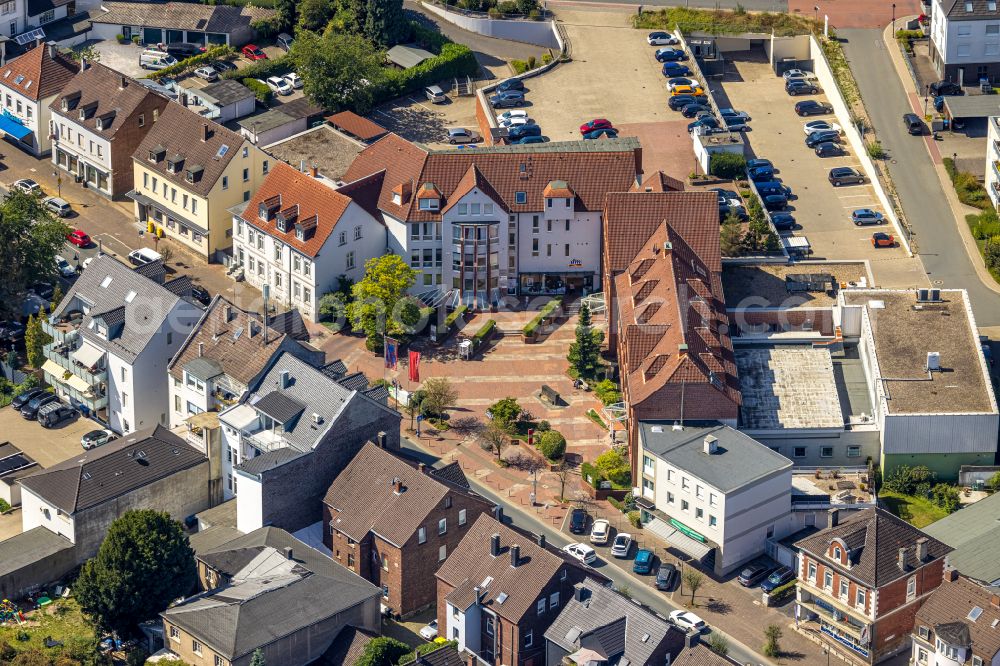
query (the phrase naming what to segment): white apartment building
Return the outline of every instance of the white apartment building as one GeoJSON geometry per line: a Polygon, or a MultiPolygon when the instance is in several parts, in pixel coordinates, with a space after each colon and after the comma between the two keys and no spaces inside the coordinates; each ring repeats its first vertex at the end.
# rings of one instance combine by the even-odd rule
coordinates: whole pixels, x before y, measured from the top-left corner
{"type": "Polygon", "coordinates": [[[1000,116],[992,116],[987,119],[988,130],[985,172],[985,187],[994,207],[1000,206],[1000,116]]]}
{"type": "Polygon", "coordinates": [[[791,519],[792,461],[733,428],[716,423],[684,426],[667,422],[644,421],[639,424],[638,458],[641,462],[639,485],[633,490],[646,529],[688,555],[723,575],[764,552],[767,539],[783,537],[794,531],[791,519]]]}
{"type": "Polygon", "coordinates": [[[53,339],[44,349],[46,360],[43,366],[45,379],[62,399],[121,434],[168,424],[168,397],[167,364],[188,336],[201,314],[201,309],[170,289],[189,288],[189,281],[182,279],[164,285],[108,256],[95,258],[42,326],[53,339]]]}
{"type": "MultiPolygon", "coordinates": [[[[15,145],[38,158],[51,151],[50,123],[51,115],[50,105],[56,96],[80,68],[77,64],[59,54],[54,43],[39,45],[0,68],[0,129],[15,145]]],[[[0,14],[0,27],[4,18],[0,14]]],[[[5,4],[0,4],[1,11],[5,4]]]]}
{"type": "Polygon", "coordinates": [[[1000,11],[995,0],[932,0],[930,35],[931,43],[930,56],[938,75],[942,79],[966,85],[978,85],[980,79],[986,78],[995,83],[1000,79],[1000,11]]]}

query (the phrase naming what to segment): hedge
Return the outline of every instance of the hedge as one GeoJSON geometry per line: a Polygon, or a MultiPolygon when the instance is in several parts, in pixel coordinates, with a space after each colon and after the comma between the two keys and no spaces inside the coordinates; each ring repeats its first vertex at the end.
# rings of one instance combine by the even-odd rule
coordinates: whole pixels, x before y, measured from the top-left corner
{"type": "Polygon", "coordinates": [[[592,463],[586,462],[581,463],[581,476],[585,483],[587,483],[596,489],[600,489],[601,485],[601,482],[606,480],[600,470],[595,467],[592,463]]]}
{"type": "Polygon", "coordinates": [[[222,73],[221,78],[232,79],[252,78],[264,80],[272,76],[280,76],[289,73],[293,68],[293,64],[286,53],[275,58],[271,58],[254,62],[243,68],[222,73]]]}
{"type": "Polygon", "coordinates": [[[163,78],[172,77],[198,67],[211,61],[223,59],[229,56],[235,55],[235,51],[230,45],[218,45],[200,54],[178,61],[177,64],[156,71],[150,74],[149,78],[159,81],[163,78]]]}
{"type": "Polygon", "coordinates": [[[497,324],[496,320],[490,319],[476,332],[472,339],[473,345],[474,348],[478,348],[496,328],[497,324]]]}
{"type": "Polygon", "coordinates": [[[479,71],[479,65],[472,51],[465,45],[448,42],[442,45],[440,54],[423,62],[416,66],[405,70],[393,69],[384,70],[384,77],[376,94],[375,104],[419,90],[424,87],[441,81],[458,77],[473,76],[479,71]]]}
{"type": "Polygon", "coordinates": [[[256,79],[247,77],[242,80],[243,85],[245,86],[254,93],[257,100],[265,105],[269,104],[273,96],[273,92],[268,85],[256,79]]]}
{"type": "Polygon", "coordinates": [[[555,297],[545,304],[534,318],[524,327],[522,332],[526,336],[530,336],[535,333],[543,320],[552,314],[555,310],[561,306],[562,301],[562,297],[555,297]]]}
{"type": "Polygon", "coordinates": [[[461,304],[446,317],[443,324],[438,327],[438,339],[440,340],[448,335],[452,327],[454,327],[459,317],[463,316],[467,310],[467,306],[465,304],[461,304]]]}
{"type": "Polygon", "coordinates": [[[767,596],[774,601],[779,601],[795,593],[795,589],[797,582],[796,578],[772,590],[767,596]]]}

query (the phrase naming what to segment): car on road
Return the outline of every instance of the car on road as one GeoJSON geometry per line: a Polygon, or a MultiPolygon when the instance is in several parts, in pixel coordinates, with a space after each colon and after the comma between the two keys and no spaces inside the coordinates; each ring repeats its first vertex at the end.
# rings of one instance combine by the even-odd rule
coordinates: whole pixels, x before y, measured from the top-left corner
{"type": "Polygon", "coordinates": [[[805,100],[796,103],[794,108],[797,115],[801,117],[816,115],[827,115],[833,112],[832,105],[814,100],[805,100]]]}
{"type": "Polygon", "coordinates": [[[669,92],[671,96],[690,95],[699,98],[703,98],[705,95],[704,89],[698,86],[678,86],[669,92]]]}
{"type": "Polygon", "coordinates": [[[692,630],[700,632],[707,628],[706,623],[699,616],[689,611],[681,610],[671,611],[668,617],[668,621],[678,627],[687,631],[692,630]]]}
{"type": "Polygon", "coordinates": [[[88,234],[79,229],[73,229],[67,236],[67,240],[72,244],[78,247],[83,248],[89,247],[91,245],[92,241],[88,234]]]}
{"type": "Polygon", "coordinates": [[[709,129],[717,129],[721,126],[719,122],[714,116],[706,115],[692,122],[687,125],[687,131],[690,133],[701,127],[709,129]]]}
{"type": "Polygon", "coordinates": [[[820,92],[819,87],[813,83],[802,79],[791,79],[786,82],[785,87],[786,92],[791,96],[795,96],[803,94],[816,94],[820,92]]]}
{"type": "Polygon", "coordinates": [[[782,75],[786,81],[792,79],[815,80],[816,76],[812,72],[805,70],[794,68],[785,71],[782,75]]]}
{"type": "Polygon", "coordinates": [[[25,194],[32,195],[40,195],[43,193],[39,184],[35,181],[29,178],[24,178],[16,181],[12,184],[12,188],[20,191],[25,194]]]}
{"type": "Polygon", "coordinates": [[[43,427],[48,428],[54,427],[65,421],[69,420],[77,416],[77,410],[69,406],[57,402],[53,402],[41,407],[38,412],[36,419],[43,427]]]}
{"type": "Polygon", "coordinates": [[[655,558],[653,551],[648,549],[640,549],[636,554],[633,564],[633,572],[644,575],[651,573],[655,558]]]}
{"type": "Polygon", "coordinates": [[[788,200],[787,196],[780,194],[772,194],[763,196],[763,202],[764,206],[767,211],[779,211],[784,210],[787,206],[788,200]]]}
{"type": "Polygon", "coordinates": [[[621,559],[627,558],[632,544],[633,538],[631,534],[625,533],[617,533],[613,541],[611,551],[612,556],[621,559]]]}
{"type": "Polygon", "coordinates": [[[588,565],[596,561],[597,557],[596,552],[593,548],[585,544],[579,543],[570,543],[562,549],[565,553],[578,560],[588,565]]]}
{"type": "Polygon", "coordinates": [[[545,143],[549,141],[549,138],[544,136],[525,136],[513,142],[513,143],[518,145],[535,144],[545,143]]]}
{"type": "Polygon", "coordinates": [[[81,439],[81,445],[83,449],[88,450],[101,446],[113,440],[117,439],[117,435],[109,429],[98,429],[86,433],[81,439]]]}
{"type": "Polygon", "coordinates": [[[765,166],[773,169],[773,164],[770,160],[763,158],[754,158],[746,161],[746,168],[749,170],[756,168],[765,166]]]}
{"type": "Polygon", "coordinates": [[[835,131],[841,134],[842,128],[838,124],[823,120],[815,120],[804,123],[803,127],[805,135],[808,135],[816,131],[835,131]]]}
{"type": "Polygon", "coordinates": [[[508,139],[515,140],[529,136],[541,136],[541,129],[537,124],[528,124],[511,127],[508,131],[508,139]]]}
{"type": "Polygon", "coordinates": [[[830,170],[828,177],[830,183],[836,187],[837,186],[848,184],[862,184],[866,182],[866,178],[859,170],[852,167],[836,167],[830,170]]]}
{"type": "Polygon", "coordinates": [[[930,95],[935,97],[940,96],[956,96],[963,95],[964,92],[960,84],[954,82],[941,80],[930,84],[929,89],[930,95]]]}
{"type": "Polygon", "coordinates": [[[420,629],[419,633],[421,637],[428,641],[433,641],[438,635],[438,626],[436,618],[420,629]]]}
{"type": "Polygon", "coordinates": [[[770,574],[767,579],[761,583],[761,589],[765,592],[769,593],[778,587],[790,582],[795,579],[796,575],[794,570],[788,567],[781,567],[770,574]]]}
{"type": "Polygon", "coordinates": [[[827,142],[840,143],[840,133],[832,130],[814,132],[808,135],[805,140],[806,147],[812,148],[821,143],[827,142]]]}
{"type": "Polygon", "coordinates": [[[476,143],[481,141],[482,137],[478,132],[465,128],[449,128],[447,142],[454,145],[457,144],[476,143]]]}
{"type": "Polygon", "coordinates": [[[570,517],[570,532],[574,534],[585,534],[588,520],[588,514],[584,509],[576,508],[572,510],[570,517]]]}
{"type": "Polygon", "coordinates": [[[657,50],[654,55],[655,59],[660,63],[671,62],[686,61],[688,57],[685,51],[681,49],[671,48],[663,48],[657,50]]]}
{"type": "Polygon", "coordinates": [[[680,64],[676,62],[664,62],[661,71],[663,75],[668,78],[681,77],[681,76],[686,77],[691,76],[692,71],[688,66],[680,64]]]}
{"type": "Polygon", "coordinates": [[[524,87],[523,80],[515,78],[510,78],[498,84],[495,90],[499,93],[509,91],[523,91],[524,87]]]}
{"type": "Polygon", "coordinates": [[[744,111],[739,111],[732,108],[721,108],[719,111],[719,115],[724,118],[733,118],[741,120],[748,123],[751,119],[750,115],[744,111]]]}
{"type": "Polygon", "coordinates": [[[902,118],[904,125],[907,129],[908,133],[912,135],[922,135],[924,131],[924,122],[920,117],[913,113],[905,113],[902,118]]]}
{"type": "Polygon", "coordinates": [[[20,415],[27,420],[35,420],[40,408],[48,404],[57,400],[55,394],[47,391],[42,394],[36,396],[23,405],[20,411],[20,415]]]}
{"type": "Polygon", "coordinates": [[[618,134],[617,130],[608,128],[600,129],[589,132],[583,135],[583,139],[588,140],[598,139],[604,136],[612,139],[617,138],[618,134]]]}
{"type": "Polygon", "coordinates": [[[506,91],[492,96],[489,99],[491,105],[496,108],[515,107],[519,107],[524,105],[526,100],[522,91],[506,91]]]}
{"type": "Polygon", "coordinates": [[[884,218],[883,214],[868,208],[857,209],[852,212],[851,217],[853,223],[858,226],[867,225],[879,225],[884,223],[884,218]]]}
{"type": "Polygon", "coordinates": [[[678,574],[676,566],[670,563],[662,563],[656,572],[655,586],[657,590],[666,591],[671,589],[678,574]]]}
{"type": "Polygon", "coordinates": [[[59,197],[47,197],[42,201],[42,205],[53,214],[59,217],[68,217],[72,211],[71,205],[65,200],[59,197]]]}
{"type": "Polygon", "coordinates": [[[292,94],[293,90],[291,85],[283,78],[279,76],[271,76],[266,79],[265,84],[274,92],[280,95],[285,96],[292,94]]]}
{"type": "Polygon", "coordinates": [[[76,273],[75,268],[69,264],[69,262],[64,258],[58,255],[57,254],[54,258],[57,270],[62,277],[73,277],[76,273]]]}
{"type": "Polygon", "coordinates": [[[291,72],[284,75],[283,77],[288,84],[292,86],[293,89],[300,89],[303,87],[304,83],[302,79],[296,72],[291,72]]]}
{"type": "Polygon", "coordinates": [[[585,134],[592,131],[600,129],[614,129],[613,125],[610,120],[602,118],[597,118],[582,124],[579,128],[580,134],[585,134]]]}
{"type": "Polygon", "coordinates": [[[737,579],[740,584],[745,587],[752,587],[769,575],[773,568],[763,564],[755,563],[747,566],[741,571],[737,579]]]}
{"type": "Polygon", "coordinates": [[[775,174],[772,167],[768,165],[769,166],[760,166],[748,169],[747,174],[750,179],[755,182],[768,182],[773,180],[775,174]]]}
{"type": "Polygon", "coordinates": [[[499,124],[501,124],[512,119],[517,118],[528,119],[528,110],[515,109],[506,111],[497,115],[497,120],[499,124]]]}
{"type": "Polygon", "coordinates": [[[894,237],[890,234],[882,232],[875,232],[872,236],[872,243],[875,248],[888,247],[895,247],[895,242],[894,237]]]}
{"type": "Polygon", "coordinates": [[[658,31],[650,33],[647,37],[647,43],[654,46],[673,45],[679,44],[679,39],[667,32],[658,31]]]}
{"type": "Polygon", "coordinates": [[[816,145],[813,150],[818,157],[829,157],[838,156],[846,154],[844,148],[839,144],[831,142],[823,142],[816,145]]]}
{"type": "Polygon", "coordinates": [[[216,81],[218,78],[218,73],[212,66],[203,66],[194,70],[194,75],[197,77],[207,81],[216,81]]]}
{"type": "MultiPolygon", "coordinates": [[[[693,118],[703,113],[712,114],[711,107],[710,107],[701,103],[700,100],[682,107],[681,112],[682,116],[686,118],[693,118]]],[[[698,99],[691,96],[692,99],[698,99]]]]}
{"type": "Polygon", "coordinates": [[[14,397],[10,404],[12,408],[19,411],[20,409],[32,399],[47,392],[44,388],[32,388],[14,397]]]}
{"type": "Polygon", "coordinates": [[[771,220],[775,228],[780,231],[794,230],[797,224],[794,217],[790,213],[782,212],[777,212],[771,215],[771,220]]]}
{"type": "Polygon", "coordinates": [[[268,58],[267,54],[260,48],[253,44],[246,44],[241,50],[241,55],[251,61],[267,60],[268,58]]]}
{"type": "Polygon", "coordinates": [[[218,72],[233,71],[237,70],[238,68],[235,64],[230,61],[226,60],[214,60],[209,63],[210,66],[218,72]]]}
{"type": "Polygon", "coordinates": [[[607,544],[610,537],[610,521],[603,519],[598,519],[593,522],[590,537],[590,543],[601,545],[607,544]]]}
{"type": "Polygon", "coordinates": [[[695,79],[687,77],[676,77],[667,80],[666,85],[668,91],[671,92],[676,88],[680,86],[685,86],[700,87],[700,83],[695,79]]]}

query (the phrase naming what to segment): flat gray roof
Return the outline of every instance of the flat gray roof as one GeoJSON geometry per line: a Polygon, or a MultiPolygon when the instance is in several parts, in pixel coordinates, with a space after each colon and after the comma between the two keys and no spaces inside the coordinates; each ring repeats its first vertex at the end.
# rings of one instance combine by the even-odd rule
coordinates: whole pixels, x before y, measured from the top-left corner
{"type": "Polygon", "coordinates": [[[387,59],[394,64],[406,69],[414,67],[424,61],[435,57],[433,53],[413,45],[396,45],[389,49],[386,54],[387,59]]]}
{"type": "Polygon", "coordinates": [[[754,307],[809,308],[829,308],[836,304],[836,291],[833,295],[820,291],[789,291],[786,277],[808,274],[821,274],[830,275],[837,286],[843,285],[856,286],[864,282],[864,286],[872,287],[872,279],[864,262],[810,262],[793,263],[723,264],[722,279],[727,309],[754,307]]]}
{"type": "Polygon", "coordinates": [[[668,421],[639,421],[639,432],[643,449],[725,493],[730,493],[775,473],[792,467],[792,461],[745,434],[730,427],[715,423],[707,423],[678,426],[668,421]],[[710,435],[717,439],[717,453],[712,455],[704,453],[704,439],[710,435]]]}
{"type": "MultiPolygon", "coordinates": [[[[475,144],[474,152],[478,154],[495,153],[510,153],[527,154],[555,152],[560,153],[576,153],[613,152],[632,151],[642,146],[636,137],[619,137],[614,139],[604,138],[597,140],[586,140],[551,142],[536,144],[516,144],[504,145],[498,144],[487,146],[475,144]]],[[[437,149],[429,148],[421,144],[416,144],[430,153],[442,153],[451,154],[455,153],[455,149],[437,149]]]]}
{"type": "Polygon", "coordinates": [[[784,347],[737,349],[735,355],[742,396],[741,415],[742,426],[747,430],[831,429],[843,429],[845,421],[839,400],[832,358],[828,349],[796,346],[784,347]]]}
{"type": "Polygon", "coordinates": [[[992,95],[964,95],[960,96],[944,96],[944,103],[948,113],[953,118],[974,118],[994,116],[1000,115],[1000,96],[992,95]]]}
{"type": "Polygon", "coordinates": [[[997,584],[1000,580],[1000,559],[996,556],[1000,547],[1000,525],[997,521],[1000,514],[1000,494],[994,494],[961,509],[923,528],[926,534],[954,548],[948,556],[949,564],[968,577],[989,584],[997,584]]]}

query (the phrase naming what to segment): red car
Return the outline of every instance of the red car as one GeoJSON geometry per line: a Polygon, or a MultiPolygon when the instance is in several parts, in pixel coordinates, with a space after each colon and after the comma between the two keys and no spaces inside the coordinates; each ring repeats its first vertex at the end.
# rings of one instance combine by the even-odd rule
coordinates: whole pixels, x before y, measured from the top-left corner
{"type": "Polygon", "coordinates": [[[258,47],[252,44],[248,44],[242,48],[241,52],[244,57],[252,61],[263,60],[268,59],[268,57],[264,51],[258,47]]]}
{"type": "Polygon", "coordinates": [[[614,129],[611,121],[604,119],[595,119],[580,126],[580,130],[581,134],[586,134],[595,130],[604,129],[614,129]]]}
{"type": "Polygon", "coordinates": [[[875,232],[872,236],[872,245],[877,248],[882,247],[894,247],[895,243],[894,238],[892,235],[882,232],[875,232]]]}
{"type": "Polygon", "coordinates": [[[82,248],[87,247],[92,243],[91,239],[88,234],[78,229],[74,229],[67,235],[67,240],[72,244],[82,248]]]}

